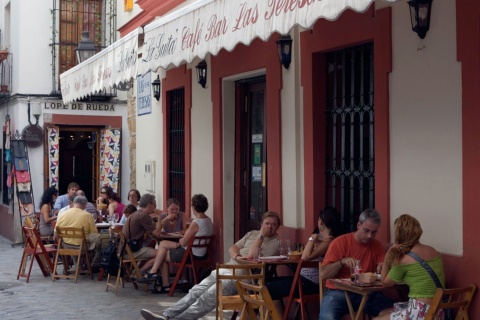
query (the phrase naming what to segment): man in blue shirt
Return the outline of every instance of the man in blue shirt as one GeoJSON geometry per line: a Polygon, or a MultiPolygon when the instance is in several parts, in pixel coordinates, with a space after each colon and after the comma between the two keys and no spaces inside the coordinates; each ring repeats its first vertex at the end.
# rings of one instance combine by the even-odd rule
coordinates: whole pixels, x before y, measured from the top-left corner
{"type": "Polygon", "coordinates": [[[67,193],[58,197],[55,202],[54,207],[54,214],[57,215],[60,209],[69,205],[69,197],[74,196],[79,189],[80,189],[79,184],[75,182],[71,182],[68,186],[67,191],[67,193]]]}

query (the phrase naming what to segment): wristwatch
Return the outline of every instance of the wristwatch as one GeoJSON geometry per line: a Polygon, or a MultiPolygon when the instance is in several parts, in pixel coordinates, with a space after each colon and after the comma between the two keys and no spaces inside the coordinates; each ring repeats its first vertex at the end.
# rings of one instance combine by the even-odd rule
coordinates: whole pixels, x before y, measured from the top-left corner
{"type": "Polygon", "coordinates": [[[264,240],[264,236],[262,235],[261,235],[257,238],[263,241],[264,240]]]}

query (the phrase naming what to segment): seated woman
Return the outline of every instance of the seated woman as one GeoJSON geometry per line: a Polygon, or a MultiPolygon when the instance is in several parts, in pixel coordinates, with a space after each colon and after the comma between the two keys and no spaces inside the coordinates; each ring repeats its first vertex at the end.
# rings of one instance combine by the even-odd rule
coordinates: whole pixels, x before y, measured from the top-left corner
{"type": "Polygon", "coordinates": [[[109,186],[105,186],[103,187],[102,187],[100,192],[100,196],[97,198],[96,203],[97,210],[101,210],[106,209],[108,205],[107,192],[107,187],[109,186]]]}
{"type": "MultiPolygon", "coordinates": [[[[432,247],[427,245],[421,244],[419,240],[423,232],[419,221],[415,218],[407,214],[403,214],[395,220],[394,226],[395,244],[390,247],[386,255],[384,264],[382,270],[382,284],[385,286],[392,286],[397,282],[402,282],[408,285],[409,289],[409,297],[408,306],[404,309],[382,315],[373,319],[415,319],[420,320],[424,319],[430,306],[437,287],[430,273],[416,260],[406,253],[412,252],[419,256],[431,267],[437,276],[442,286],[445,286],[445,278],[442,259],[438,251],[432,247]]],[[[436,319],[443,319],[443,310],[440,310],[436,319]]]]}
{"type": "Polygon", "coordinates": [[[177,232],[182,232],[186,230],[186,215],[180,211],[180,203],[176,198],[171,198],[167,200],[167,211],[159,216],[162,220],[164,231],[168,233],[177,232]]]}
{"type": "Polygon", "coordinates": [[[40,209],[41,213],[40,215],[40,219],[39,232],[41,236],[53,236],[54,229],[52,225],[52,221],[56,221],[57,217],[54,213],[54,208],[53,210],[54,203],[58,195],[58,190],[54,187],[50,187],[45,190],[41,200],[40,209]]]}
{"type": "MultiPolygon", "coordinates": [[[[320,212],[318,220],[318,233],[314,232],[305,245],[301,259],[305,261],[317,260],[325,254],[330,243],[339,233],[340,226],[339,223],[340,220],[339,215],[333,207],[326,207],[320,212]]],[[[284,308],[282,298],[288,296],[293,283],[294,276],[288,276],[284,277],[277,277],[266,283],[266,285],[269,291],[278,313],[283,314],[284,308]]],[[[303,268],[300,274],[303,287],[305,294],[319,294],[319,272],[318,268],[303,268]]]]}
{"type": "Polygon", "coordinates": [[[136,189],[131,189],[128,194],[128,201],[137,208],[139,208],[139,201],[141,197],[140,192],[136,189]]]}
{"type": "MultiPolygon", "coordinates": [[[[202,194],[197,194],[192,197],[191,204],[193,213],[195,217],[190,226],[178,243],[166,240],[160,242],[153,266],[143,279],[139,279],[138,282],[150,282],[155,281],[158,277],[157,273],[159,268],[161,268],[162,282],[162,286],[154,288],[152,293],[166,293],[170,290],[169,279],[169,266],[167,262],[171,261],[176,262],[181,262],[182,258],[185,253],[188,243],[192,237],[201,236],[209,236],[213,234],[213,225],[212,221],[205,213],[209,206],[207,198],[202,194]]],[[[199,258],[205,257],[207,248],[192,248],[193,255],[199,258]]]]}
{"type": "Polygon", "coordinates": [[[106,191],[108,203],[107,212],[108,210],[108,215],[112,215],[117,212],[119,218],[119,222],[122,218],[123,214],[123,210],[125,206],[121,201],[121,199],[116,192],[113,191],[113,188],[109,187],[105,187],[106,191]]]}

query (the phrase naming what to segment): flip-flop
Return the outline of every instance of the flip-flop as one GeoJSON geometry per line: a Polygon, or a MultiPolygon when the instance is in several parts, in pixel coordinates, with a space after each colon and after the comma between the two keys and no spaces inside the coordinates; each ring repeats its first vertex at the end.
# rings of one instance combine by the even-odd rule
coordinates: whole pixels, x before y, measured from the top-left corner
{"type": "Polygon", "coordinates": [[[153,288],[152,291],[153,294],[164,294],[169,292],[171,287],[169,286],[160,286],[153,288]]]}

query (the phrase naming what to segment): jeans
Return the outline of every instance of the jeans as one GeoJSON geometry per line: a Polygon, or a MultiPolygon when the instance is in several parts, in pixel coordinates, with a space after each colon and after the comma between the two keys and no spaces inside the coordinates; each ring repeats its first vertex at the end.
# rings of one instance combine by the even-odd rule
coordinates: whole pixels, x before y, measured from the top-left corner
{"type": "MultiPolygon", "coordinates": [[[[210,275],[201,282],[190,289],[189,293],[172,306],[166,309],[164,313],[170,319],[185,319],[183,320],[199,319],[211,311],[216,307],[216,270],[213,270],[210,275]]],[[[222,281],[223,295],[229,296],[237,294],[237,292],[234,281],[228,280],[222,281]]],[[[225,269],[220,269],[220,273],[225,272],[225,269]]]]}
{"type": "MultiPolygon", "coordinates": [[[[319,320],[337,320],[343,318],[341,317],[349,312],[347,303],[344,291],[342,290],[327,289],[324,295],[321,305],[319,317],[319,320]]],[[[392,308],[393,302],[380,292],[374,292],[369,295],[367,302],[364,309],[364,313],[373,316],[378,316],[379,312],[385,309],[392,308]]],[[[354,293],[349,293],[354,310],[358,309],[362,296],[354,293]]]]}

